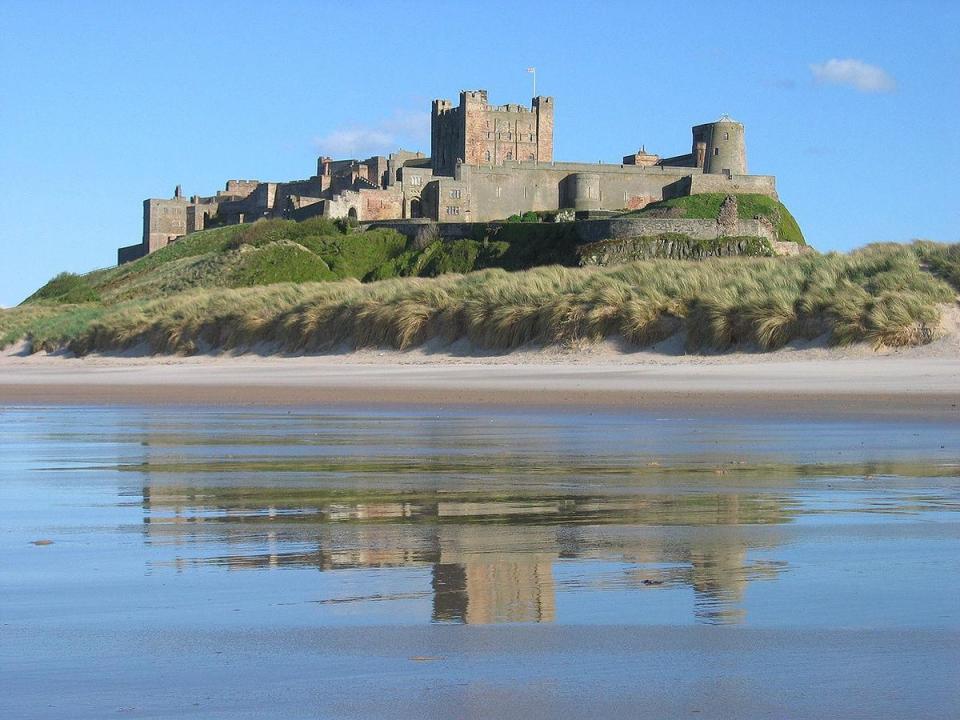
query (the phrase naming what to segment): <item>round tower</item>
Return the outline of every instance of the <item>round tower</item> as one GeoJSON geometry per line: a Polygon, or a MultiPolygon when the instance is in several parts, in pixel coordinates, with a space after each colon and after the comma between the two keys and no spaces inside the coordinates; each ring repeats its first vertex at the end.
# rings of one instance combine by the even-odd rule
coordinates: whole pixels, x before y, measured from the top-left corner
{"type": "Polygon", "coordinates": [[[705,143],[703,171],[707,173],[741,175],[747,175],[747,166],[744,133],[744,125],[724,115],[716,122],[693,127],[694,155],[696,157],[698,143],[705,143]]]}
{"type": "Polygon", "coordinates": [[[595,173],[574,173],[566,177],[568,205],[578,211],[595,210],[600,208],[600,175],[595,173]]]}

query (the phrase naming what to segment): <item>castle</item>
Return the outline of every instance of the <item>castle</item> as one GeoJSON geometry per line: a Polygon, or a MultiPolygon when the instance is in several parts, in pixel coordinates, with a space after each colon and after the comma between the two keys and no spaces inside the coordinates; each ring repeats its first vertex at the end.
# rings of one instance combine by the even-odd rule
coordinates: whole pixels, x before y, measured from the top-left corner
{"type": "Polygon", "coordinates": [[[616,164],[557,162],[553,160],[554,101],[552,97],[534,96],[530,107],[519,105],[490,106],[486,90],[461,91],[458,107],[447,100],[432,101],[430,156],[402,150],[387,156],[342,160],[319,157],[315,176],[281,183],[231,179],[217,195],[185,197],[178,185],[173,198],[144,200],[142,243],[118,249],[119,264],[153,252],[182,236],[211,227],[251,222],[262,218],[279,217],[301,220],[311,217],[348,218],[363,223],[390,220],[448,223],[496,221],[529,211],[550,211],[569,208],[582,214],[587,211],[639,209],[654,201],[706,192],[776,194],[774,176],[748,175],[743,125],[725,116],[718,121],[693,127],[690,153],[664,158],[641,149],[616,164]]]}

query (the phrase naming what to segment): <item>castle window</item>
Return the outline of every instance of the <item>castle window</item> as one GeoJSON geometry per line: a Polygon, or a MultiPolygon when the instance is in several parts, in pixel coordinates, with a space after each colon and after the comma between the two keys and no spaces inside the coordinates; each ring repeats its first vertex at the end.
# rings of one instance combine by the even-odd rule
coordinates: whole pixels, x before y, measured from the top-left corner
{"type": "Polygon", "coordinates": [[[446,206],[446,215],[460,215],[460,210],[459,206],[446,206]]]}
{"type": "Polygon", "coordinates": [[[512,151],[508,151],[506,154],[505,159],[508,160],[513,160],[512,151]]]}
{"type": "Polygon", "coordinates": [[[531,161],[535,160],[535,154],[533,153],[529,153],[528,156],[528,160],[532,160],[531,161]]]}
{"type": "Polygon", "coordinates": [[[462,193],[461,189],[453,189],[451,190],[450,191],[450,197],[453,199],[460,199],[461,197],[461,193],[462,193]]]}
{"type": "Polygon", "coordinates": [[[419,176],[413,175],[415,176],[411,176],[411,185],[416,186],[417,186],[421,185],[422,179],[421,181],[421,176],[419,176]]]}
{"type": "Polygon", "coordinates": [[[729,134],[728,132],[724,132],[724,140],[729,140],[729,134]]]}
{"type": "Polygon", "coordinates": [[[496,188],[496,198],[501,198],[501,188],[502,187],[498,186],[496,188]]]}
{"type": "Polygon", "coordinates": [[[491,158],[491,153],[488,149],[485,153],[485,158],[486,162],[490,162],[491,158]]]}
{"type": "Polygon", "coordinates": [[[719,154],[719,148],[714,148],[714,156],[718,156],[719,154]]]}

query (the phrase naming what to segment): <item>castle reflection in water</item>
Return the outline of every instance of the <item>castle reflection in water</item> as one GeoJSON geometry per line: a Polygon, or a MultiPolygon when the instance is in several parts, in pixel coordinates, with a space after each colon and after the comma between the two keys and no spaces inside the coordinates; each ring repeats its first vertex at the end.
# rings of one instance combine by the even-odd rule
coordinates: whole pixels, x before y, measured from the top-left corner
{"type": "Polygon", "coordinates": [[[474,624],[518,622],[551,622],[556,618],[557,594],[586,581],[593,590],[692,588],[697,622],[738,623],[744,612],[739,605],[750,581],[774,578],[785,566],[781,562],[750,559],[751,552],[775,549],[778,535],[769,526],[791,521],[795,508],[773,493],[659,494],[587,497],[583,495],[509,498],[476,496],[451,499],[420,493],[415,499],[361,500],[326,496],[320,500],[279,489],[252,489],[239,496],[234,491],[176,486],[143,487],[144,521],[148,542],[175,546],[176,559],[169,563],[181,570],[202,564],[232,569],[266,569],[283,566],[314,567],[322,571],[365,568],[431,567],[432,621],[474,624]],[[585,577],[555,572],[556,563],[585,560],[616,564],[617,572],[585,577]],[[214,556],[201,556],[204,544],[229,547],[231,552],[214,556]]]}

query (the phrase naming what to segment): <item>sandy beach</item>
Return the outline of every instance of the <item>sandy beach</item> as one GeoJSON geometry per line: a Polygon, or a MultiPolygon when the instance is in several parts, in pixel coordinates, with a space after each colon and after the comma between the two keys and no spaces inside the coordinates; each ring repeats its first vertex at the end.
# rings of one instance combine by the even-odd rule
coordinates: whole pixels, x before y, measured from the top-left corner
{"type": "Polygon", "coordinates": [[[670,344],[644,352],[624,352],[611,343],[572,349],[525,349],[502,355],[475,355],[465,347],[429,348],[405,352],[365,351],[316,356],[273,356],[264,354],[176,356],[90,356],[83,358],[25,353],[23,347],[8,349],[0,358],[0,402],[10,404],[315,405],[379,405],[396,404],[534,406],[567,406],[712,413],[774,413],[780,415],[840,417],[960,419],[960,353],[956,334],[920,348],[876,351],[865,346],[834,350],[816,345],[763,354],[686,355],[670,344]]]}

